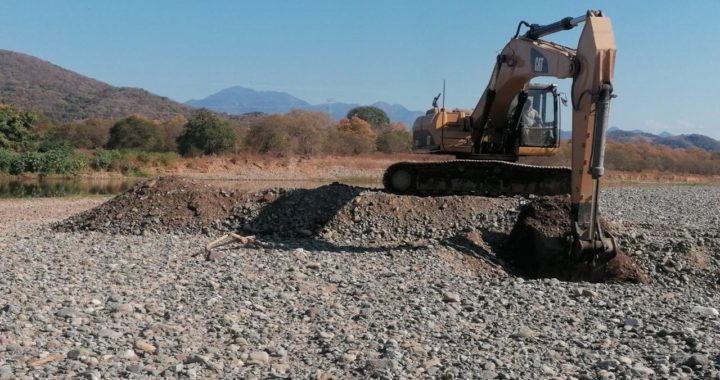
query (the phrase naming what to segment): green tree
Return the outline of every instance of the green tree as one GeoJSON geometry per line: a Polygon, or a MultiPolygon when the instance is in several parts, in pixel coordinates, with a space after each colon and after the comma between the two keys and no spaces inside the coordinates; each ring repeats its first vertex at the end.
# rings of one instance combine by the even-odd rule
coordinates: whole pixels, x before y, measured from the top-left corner
{"type": "Polygon", "coordinates": [[[153,122],[137,116],[130,116],[114,124],[110,130],[107,147],[111,149],[135,149],[147,151],[158,151],[162,149],[162,137],[158,128],[153,122]]]}
{"type": "Polygon", "coordinates": [[[235,143],[236,137],[232,129],[212,112],[206,109],[201,109],[194,114],[188,121],[185,126],[183,132],[177,139],[178,150],[180,154],[186,156],[221,153],[231,150],[235,143]]]}
{"type": "Polygon", "coordinates": [[[10,106],[2,106],[0,109],[0,148],[5,148],[17,151],[26,149],[30,143],[36,139],[36,135],[33,130],[34,124],[38,117],[34,113],[26,111],[10,106]]]}
{"type": "Polygon", "coordinates": [[[352,109],[348,112],[346,118],[350,120],[354,117],[361,119],[367,122],[376,129],[382,129],[390,124],[390,120],[386,113],[381,109],[377,107],[373,106],[360,106],[352,109]]]}

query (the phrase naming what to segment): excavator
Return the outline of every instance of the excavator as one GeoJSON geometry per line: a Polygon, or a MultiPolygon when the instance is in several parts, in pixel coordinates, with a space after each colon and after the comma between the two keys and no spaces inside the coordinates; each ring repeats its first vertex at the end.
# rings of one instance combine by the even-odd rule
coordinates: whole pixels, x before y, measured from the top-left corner
{"type": "Polygon", "coordinates": [[[604,173],[604,154],[610,102],[613,97],[613,79],[616,48],[611,21],[600,10],[590,10],[583,16],[566,18],[544,25],[520,22],[514,35],[498,55],[489,83],[473,111],[438,109],[436,97],[432,109],[416,120],[413,126],[413,150],[419,153],[455,155],[457,159],[443,162],[399,162],[388,167],[383,178],[385,190],[392,193],[426,196],[457,195],[571,195],[572,258],[587,262],[604,263],[616,256],[616,244],[611,235],[603,230],[599,222],[598,203],[600,180],[604,173]],[[558,105],[566,100],[554,84],[530,83],[535,77],[551,77],[572,80],[570,100],[572,110],[571,167],[553,167],[522,164],[517,162],[520,156],[549,156],[559,153],[561,119],[558,105]],[[542,39],[546,36],[574,28],[584,23],[577,47],[573,48],[542,39]]]}

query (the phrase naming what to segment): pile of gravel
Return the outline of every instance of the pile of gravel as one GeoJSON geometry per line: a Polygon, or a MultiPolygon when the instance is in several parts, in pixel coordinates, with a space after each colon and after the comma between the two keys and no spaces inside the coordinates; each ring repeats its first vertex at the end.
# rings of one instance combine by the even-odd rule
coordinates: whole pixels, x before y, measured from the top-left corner
{"type": "Polygon", "coordinates": [[[222,229],[222,222],[228,219],[234,206],[248,197],[247,194],[220,189],[188,179],[177,177],[162,177],[139,183],[120,195],[97,207],[64,220],[53,227],[58,231],[96,231],[115,234],[131,234],[138,235],[147,232],[175,232],[196,233],[210,228],[222,229]]]}

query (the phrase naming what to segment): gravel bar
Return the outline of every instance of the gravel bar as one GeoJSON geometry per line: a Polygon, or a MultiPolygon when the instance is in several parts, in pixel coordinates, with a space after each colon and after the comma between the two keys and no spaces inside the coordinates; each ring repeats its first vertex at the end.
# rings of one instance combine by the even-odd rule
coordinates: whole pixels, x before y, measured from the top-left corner
{"type": "Polygon", "coordinates": [[[349,187],[334,190],[347,195],[342,206],[321,195],[280,191],[259,193],[251,198],[230,193],[216,196],[243,201],[232,210],[206,210],[197,197],[190,199],[205,216],[227,211],[230,218],[220,221],[207,219],[188,230],[163,231],[161,216],[148,208],[157,224],[122,224],[129,233],[111,233],[111,218],[104,225],[92,224],[85,213],[73,223],[93,226],[94,230],[57,232],[57,221],[100,205],[105,199],[0,200],[0,379],[71,378],[248,378],[329,379],[333,378],[584,379],[673,378],[720,379],[720,227],[720,187],[713,186],[611,188],[603,191],[603,213],[613,226],[618,241],[649,276],[649,283],[632,285],[572,283],[551,279],[535,280],[518,277],[493,254],[508,233],[523,198],[428,198],[400,197],[349,187]],[[245,246],[235,244],[220,248],[223,258],[207,262],[202,247],[222,233],[223,228],[257,232],[260,240],[245,246]],[[297,194],[327,205],[335,216],[298,210],[297,194]],[[252,199],[269,204],[258,211],[252,199]]]}

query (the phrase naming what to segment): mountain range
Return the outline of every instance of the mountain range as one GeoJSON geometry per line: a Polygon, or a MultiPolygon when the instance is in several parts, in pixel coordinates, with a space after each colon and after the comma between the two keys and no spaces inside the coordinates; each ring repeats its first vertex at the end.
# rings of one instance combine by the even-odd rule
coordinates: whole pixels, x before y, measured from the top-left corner
{"type": "MultiPolygon", "coordinates": [[[[298,109],[327,112],[335,119],[344,118],[351,109],[361,105],[360,104],[335,102],[315,105],[284,92],[270,91],[258,91],[250,88],[239,86],[234,86],[219,91],[202,99],[189,101],[184,104],[194,107],[201,107],[228,114],[237,115],[259,112],[270,114],[275,113],[286,113],[293,109],[298,109]]],[[[402,105],[383,102],[376,102],[370,105],[379,108],[386,112],[389,118],[395,122],[402,122],[411,127],[416,118],[425,112],[409,110],[402,105]]]]}
{"type": "Polygon", "coordinates": [[[641,142],[650,144],[667,146],[674,149],[699,149],[711,152],[720,152],[720,141],[704,135],[696,134],[673,135],[667,132],[663,132],[657,135],[639,130],[633,130],[629,131],[616,128],[610,128],[607,135],[607,139],[625,143],[637,143],[641,142]]]}

